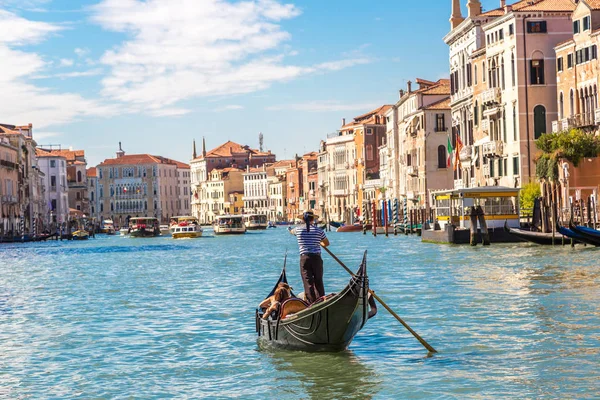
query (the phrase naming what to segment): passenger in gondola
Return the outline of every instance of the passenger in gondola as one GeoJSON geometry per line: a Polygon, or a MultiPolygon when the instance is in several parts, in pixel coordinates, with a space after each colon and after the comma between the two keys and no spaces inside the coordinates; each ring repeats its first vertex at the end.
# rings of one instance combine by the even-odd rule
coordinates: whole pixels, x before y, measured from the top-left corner
{"type": "Polygon", "coordinates": [[[315,220],[318,218],[311,210],[297,217],[303,220],[304,224],[292,229],[288,227],[289,232],[297,237],[300,254],[300,270],[303,281],[305,298],[309,304],[314,302],[325,295],[325,291],[323,281],[323,261],[321,257],[321,246],[325,247],[329,246],[329,241],[325,234],[325,232],[316,225],[315,220]]]}

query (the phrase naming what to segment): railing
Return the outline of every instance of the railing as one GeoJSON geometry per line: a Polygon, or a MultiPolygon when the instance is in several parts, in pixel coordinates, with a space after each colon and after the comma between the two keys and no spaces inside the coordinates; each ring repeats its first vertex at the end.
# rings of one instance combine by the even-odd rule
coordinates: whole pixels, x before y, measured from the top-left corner
{"type": "Polygon", "coordinates": [[[411,176],[417,176],[418,174],[418,167],[414,166],[407,166],[407,174],[411,176]]]}
{"type": "Polygon", "coordinates": [[[568,118],[568,123],[569,127],[583,127],[595,125],[595,116],[590,112],[591,113],[577,114],[572,116],[568,118]]]}
{"type": "Polygon", "coordinates": [[[596,124],[600,124],[600,109],[596,109],[595,112],[595,122],[596,124]]]}
{"type": "Polygon", "coordinates": [[[491,141],[493,142],[488,142],[483,144],[482,147],[482,152],[484,156],[501,156],[503,151],[503,142],[499,141],[491,141]]]}
{"type": "Polygon", "coordinates": [[[343,189],[337,189],[333,190],[333,195],[336,196],[344,196],[348,194],[347,190],[343,189]]]}
{"type": "Polygon", "coordinates": [[[17,203],[17,199],[15,196],[9,195],[5,195],[1,197],[3,203],[17,203]]]}
{"type": "Polygon", "coordinates": [[[454,189],[463,189],[464,187],[464,183],[462,179],[455,179],[454,182],[454,189]]]}
{"type": "Polygon", "coordinates": [[[501,89],[499,88],[490,88],[482,93],[481,97],[482,101],[482,103],[487,104],[500,104],[501,102],[501,89]]]}
{"type": "Polygon", "coordinates": [[[415,192],[413,191],[407,191],[407,199],[410,200],[416,200],[417,198],[417,196],[415,192]]]}

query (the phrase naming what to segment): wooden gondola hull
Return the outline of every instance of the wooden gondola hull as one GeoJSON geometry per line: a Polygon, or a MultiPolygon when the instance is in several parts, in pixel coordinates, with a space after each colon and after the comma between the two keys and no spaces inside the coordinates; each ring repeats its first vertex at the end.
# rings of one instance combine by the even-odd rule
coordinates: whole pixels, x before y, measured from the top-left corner
{"type": "Polygon", "coordinates": [[[545,233],[528,231],[516,228],[510,228],[505,224],[504,228],[506,232],[507,232],[524,240],[537,244],[543,245],[547,245],[560,244],[564,240],[570,243],[570,238],[562,235],[559,233],[551,234],[553,233],[545,233]]]}
{"type": "MultiPolygon", "coordinates": [[[[600,236],[597,236],[596,233],[589,232],[593,229],[589,228],[576,226],[574,224],[570,224],[570,229],[567,230],[572,234],[575,239],[587,244],[595,246],[600,246],[600,236]]],[[[596,232],[600,233],[600,232],[596,231],[596,232]]]]}
{"type": "MultiPolygon", "coordinates": [[[[256,327],[260,346],[289,350],[296,350],[314,352],[336,352],[346,350],[355,336],[369,318],[368,293],[368,279],[365,274],[366,266],[362,264],[359,271],[346,288],[339,293],[332,296],[323,302],[316,303],[304,310],[280,320],[263,319],[261,314],[257,309],[256,318],[256,327]]],[[[285,272],[280,279],[285,282],[285,272]]]]}

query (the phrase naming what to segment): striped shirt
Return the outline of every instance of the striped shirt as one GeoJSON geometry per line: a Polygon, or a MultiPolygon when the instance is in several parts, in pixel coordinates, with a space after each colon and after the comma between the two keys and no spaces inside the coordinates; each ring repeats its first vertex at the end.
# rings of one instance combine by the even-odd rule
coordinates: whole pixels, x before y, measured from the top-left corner
{"type": "Polygon", "coordinates": [[[315,225],[311,225],[310,231],[306,231],[306,225],[297,226],[293,231],[297,238],[300,252],[300,255],[309,254],[320,254],[321,252],[320,242],[326,239],[326,236],[324,231],[315,225]]]}

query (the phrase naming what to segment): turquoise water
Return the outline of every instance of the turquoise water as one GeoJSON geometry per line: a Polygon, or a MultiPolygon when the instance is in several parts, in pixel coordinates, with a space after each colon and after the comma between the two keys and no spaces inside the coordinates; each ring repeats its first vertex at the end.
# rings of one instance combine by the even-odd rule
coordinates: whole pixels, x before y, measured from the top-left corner
{"type": "MultiPolygon", "coordinates": [[[[209,237],[179,241],[168,238],[140,239],[100,236],[85,242],[54,242],[0,246],[0,398],[38,399],[187,398],[299,399],[478,398],[594,398],[600,393],[600,249],[577,247],[545,248],[523,244],[473,248],[421,244],[418,237],[371,237],[359,233],[329,234],[333,252],[354,269],[367,248],[371,286],[423,338],[440,352],[431,357],[415,339],[383,309],[359,333],[347,352],[336,354],[289,353],[258,350],[253,311],[278,278],[286,248],[290,251],[288,274],[292,285],[301,288],[295,240],[281,228],[239,237],[209,237]]],[[[345,271],[325,254],[325,290],[338,291],[349,281],[345,271]]]]}

